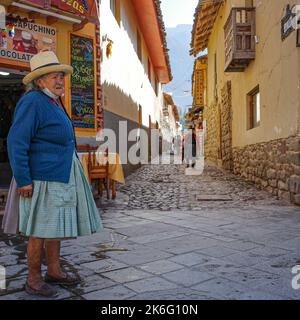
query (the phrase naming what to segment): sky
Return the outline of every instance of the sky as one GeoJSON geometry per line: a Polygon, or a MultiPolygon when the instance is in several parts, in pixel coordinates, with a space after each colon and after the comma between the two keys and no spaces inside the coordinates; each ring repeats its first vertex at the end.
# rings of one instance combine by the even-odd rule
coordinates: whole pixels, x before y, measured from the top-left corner
{"type": "Polygon", "coordinates": [[[171,28],[175,27],[179,24],[193,24],[195,10],[199,1],[200,0],[161,0],[161,6],[164,18],[165,25],[167,28],[171,28]]]}

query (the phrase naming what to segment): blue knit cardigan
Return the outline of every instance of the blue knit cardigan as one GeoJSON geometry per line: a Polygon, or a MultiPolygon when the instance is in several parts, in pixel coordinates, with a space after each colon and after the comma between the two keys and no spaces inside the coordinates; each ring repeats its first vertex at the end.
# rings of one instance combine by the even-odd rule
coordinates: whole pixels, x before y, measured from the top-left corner
{"type": "Polygon", "coordinates": [[[33,91],[22,97],[17,104],[14,115],[14,119],[8,135],[8,154],[13,173],[18,187],[20,187],[32,184],[32,180],[53,181],[67,183],[69,182],[73,154],[75,149],[75,137],[72,123],[64,111],[59,106],[54,104],[49,97],[40,91],[33,91]]]}

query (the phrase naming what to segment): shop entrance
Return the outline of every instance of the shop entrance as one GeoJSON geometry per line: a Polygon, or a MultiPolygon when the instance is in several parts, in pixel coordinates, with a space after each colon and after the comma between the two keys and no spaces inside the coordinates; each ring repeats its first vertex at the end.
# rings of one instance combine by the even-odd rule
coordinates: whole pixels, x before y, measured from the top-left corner
{"type": "Polygon", "coordinates": [[[9,185],[12,177],[12,173],[11,168],[9,164],[7,148],[7,139],[8,133],[12,123],[14,111],[17,103],[20,98],[24,92],[24,87],[22,81],[24,74],[15,70],[4,69],[0,67],[0,188],[7,188],[9,185]]]}

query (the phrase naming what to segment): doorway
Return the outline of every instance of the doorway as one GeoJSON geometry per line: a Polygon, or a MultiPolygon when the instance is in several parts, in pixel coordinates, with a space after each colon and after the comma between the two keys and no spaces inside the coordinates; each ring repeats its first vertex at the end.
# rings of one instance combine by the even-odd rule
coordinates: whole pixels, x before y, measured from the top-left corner
{"type": "Polygon", "coordinates": [[[12,175],[12,171],[9,163],[7,147],[7,138],[10,128],[12,124],[14,112],[16,105],[18,101],[24,92],[24,87],[22,83],[23,75],[15,70],[4,69],[0,67],[0,188],[7,188],[11,181],[12,175]]]}

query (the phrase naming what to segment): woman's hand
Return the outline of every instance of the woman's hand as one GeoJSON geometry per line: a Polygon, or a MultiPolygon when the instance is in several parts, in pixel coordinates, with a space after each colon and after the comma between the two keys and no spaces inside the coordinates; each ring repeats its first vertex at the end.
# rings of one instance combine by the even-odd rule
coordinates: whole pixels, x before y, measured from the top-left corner
{"type": "Polygon", "coordinates": [[[28,186],[19,187],[18,190],[18,194],[23,197],[27,198],[31,198],[32,196],[33,191],[33,187],[32,185],[28,185],[28,186]]]}

